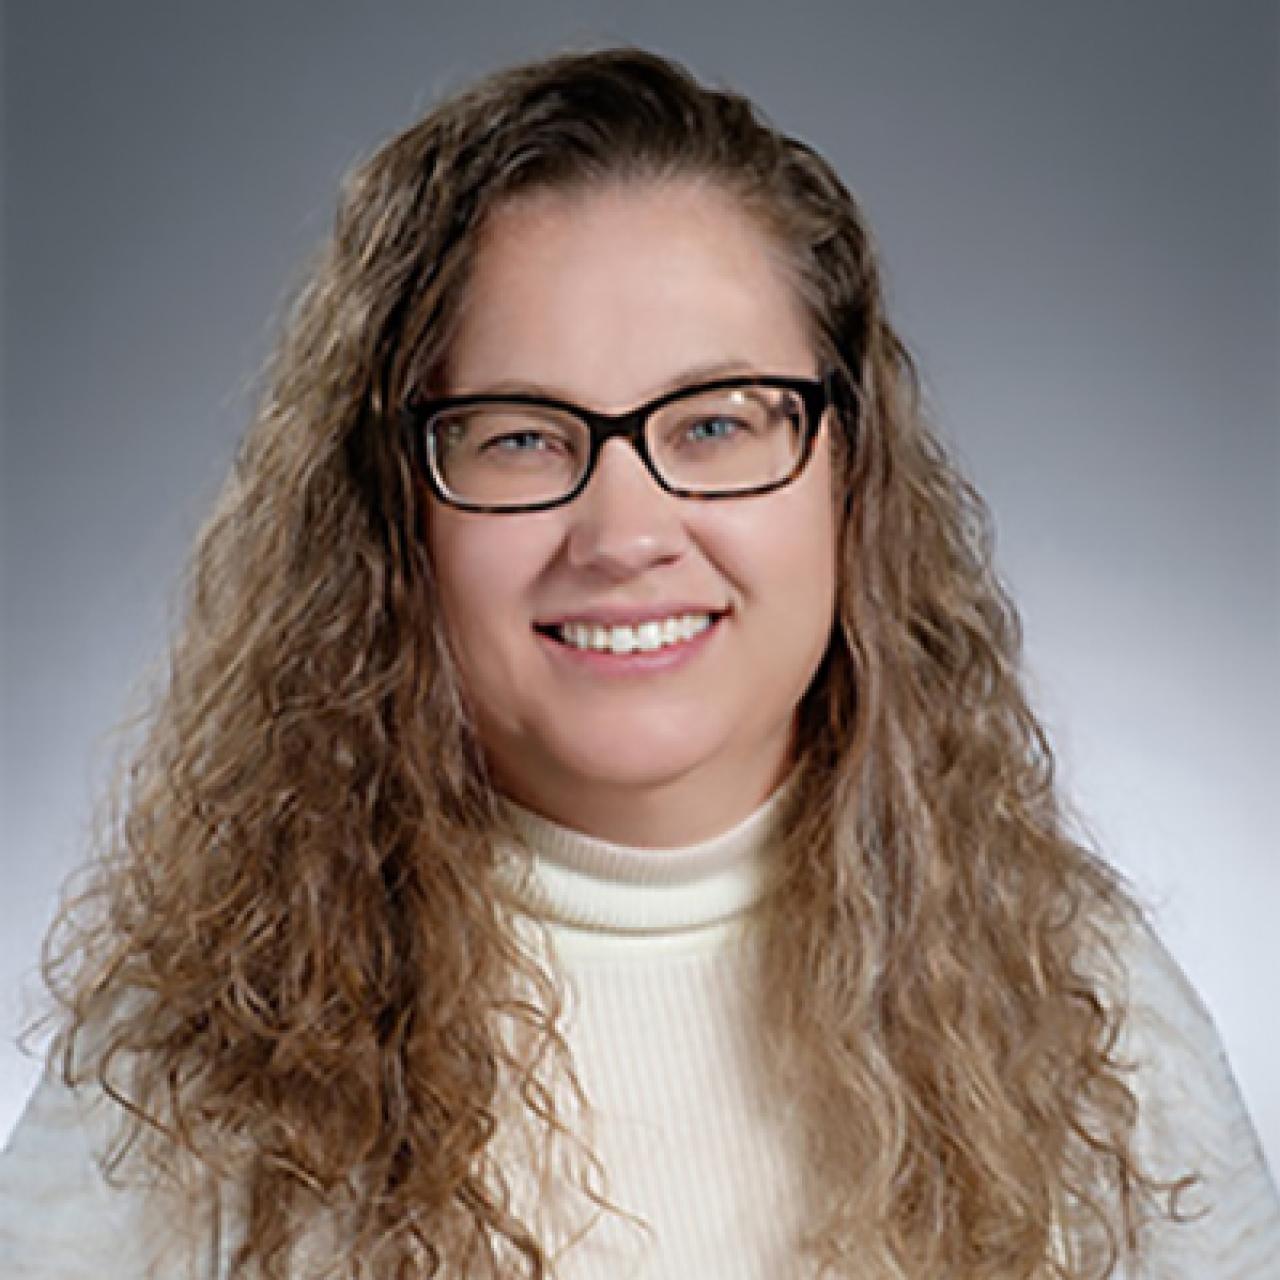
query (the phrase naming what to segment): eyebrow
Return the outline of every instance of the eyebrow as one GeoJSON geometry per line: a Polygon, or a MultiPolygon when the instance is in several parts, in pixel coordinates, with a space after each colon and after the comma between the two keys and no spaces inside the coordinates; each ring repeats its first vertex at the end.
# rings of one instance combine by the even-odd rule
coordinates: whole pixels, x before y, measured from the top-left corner
{"type": "MultiPolygon", "coordinates": [[[[700,364],[688,368],[657,385],[646,399],[657,398],[685,387],[724,376],[734,376],[740,374],[765,373],[751,362],[739,359],[729,359],[700,364]]],[[[451,396],[460,394],[481,396],[530,395],[576,403],[580,399],[561,388],[545,384],[512,379],[504,379],[467,392],[450,391],[451,396]]]]}

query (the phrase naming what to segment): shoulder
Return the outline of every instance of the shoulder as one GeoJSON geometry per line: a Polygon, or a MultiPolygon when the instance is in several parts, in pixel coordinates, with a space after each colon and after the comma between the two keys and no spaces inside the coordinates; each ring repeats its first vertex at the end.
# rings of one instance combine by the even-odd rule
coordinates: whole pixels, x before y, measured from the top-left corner
{"type": "Polygon", "coordinates": [[[1111,939],[1114,950],[1116,993],[1124,1013],[1121,1042],[1125,1055],[1134,1058],[1143,1072],[1140,1081],[1175,1061],[1215,1062],[1226,1065],[1220,1038],[1207,1007],[1179,964],[1148,922],[1135,914],[1114,928],[1111,939]]]}
{"type": "Polygon", "coordinates": [[[1129,1065],[1148,1119],[1192,1134],[1200,1127],[1219,1128],[1228,1121],[1240,1128],[1240,1138],[1254,1138],[1221,1041],[1209,1010],[1176,960],[1146,920],[1132,917],[1114,931],[1112,939],[1119,999],[1123,1013],[1118,1049],[1120,1058],[1129,1065]]]}
{"type": "Polygon", "coordinates": [[[1191,1220],[1185,1225],[1162,1224],[1153,1234],[1149,1248],[1156,1263],[1152,1274],[1173,1276],[1260,1277],[1271,1274],[1280,1250],[1280,1201],[1211,1015],[1179,965],[1146,922],[1135,918],[1118,929],[1113,939],[1123,1021],[1116,1054],[1127,1070],[1137,1105],[1137,1152],[1148,1172],[1165,1180],[1195,1179],[1177,1205],[1191,1220]]]}
{"type": "Polygon", "coordinates": [[[115,1104],[89,1090],[72,1090],[51,1071],[46,1069],[0,1157],[0,1273],[13,1280],[89,1280],[143,1275],[137,1217],[142,1207],[140,1198],[109,1183],[103,1167],[114,1137],[115,1104]]]}

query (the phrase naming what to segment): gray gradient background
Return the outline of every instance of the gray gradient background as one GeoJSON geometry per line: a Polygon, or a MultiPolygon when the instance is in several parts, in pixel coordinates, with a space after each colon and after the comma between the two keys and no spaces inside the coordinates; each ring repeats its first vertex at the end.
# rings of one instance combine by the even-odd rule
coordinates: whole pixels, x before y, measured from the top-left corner
{"type": "Polygon", "coordinates": [[[10,1127],[37,1068],[11,1046],[57,886],[80,852],[108,756],[105,737],[147,661],[162,653],[185,549],[230,459],[284,294],[328,224],[341,173],[444,90],[514,58],[602,39],[644,42],[745,89],[782,125],[823,149],[862,196],[882,243],[898,322],[921,360],[939,421],[996,511],[1000,559],[1023,607],[1035,693],[1061,753],[1064,776],[1098,841],[1156,906],[1163,933],[1213,1010],[1274,1167],[1280,1164],[1280,873],[1277,858],[1280,616],[1277,13],[1273,3],[1065,2],[714,4],[604,4],[68,3],[32,0],[3,8],[3,841],[0,901],[0,1134],[10,1127]]]}

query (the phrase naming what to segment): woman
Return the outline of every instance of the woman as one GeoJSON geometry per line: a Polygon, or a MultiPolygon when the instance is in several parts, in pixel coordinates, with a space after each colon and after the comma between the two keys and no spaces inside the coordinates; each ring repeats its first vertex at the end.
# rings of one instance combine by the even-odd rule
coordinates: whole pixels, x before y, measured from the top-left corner
{"type": "Polygon", "coordinates": [[[282,343],[265,403],[193,562],[189,612],[110,853],[51,949],[50,978],[63,1010],[53,1064],[3,1164],[6,1275],[210,1274],[765,1277],[1264,1276],[1280,1254],[1277,1202],[1210,1024],[1115,876],[1065,833],[1048,746],[1019,686],[1017,617],[992,573],[985,511],[920,418],[910,360],[889,324],[862,214],[824,160],[768,126],[742,97],[701,88],[676,65],[633,49],[556,58],[497,74],[444,104],[377,154],[352,180],[332,239],[282,343]]]}

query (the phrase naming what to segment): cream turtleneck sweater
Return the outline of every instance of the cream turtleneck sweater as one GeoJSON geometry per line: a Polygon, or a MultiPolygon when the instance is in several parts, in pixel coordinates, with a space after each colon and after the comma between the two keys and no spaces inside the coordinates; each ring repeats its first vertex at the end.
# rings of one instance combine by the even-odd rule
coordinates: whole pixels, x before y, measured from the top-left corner
{"type": "Polygon", "coordinates": [[[679,849],[640,850],[585,837],[512,806],[509,814],[530,857],[511,850],[519,906],[546,925],[567,993],[566,1037],[592,1110],[592,1145],[605,1167],[611,1201],[650,1225],[648,1237],[616,1215],[606,1215],[558,1261],[557,1280],[621,1280],[625,1277],[772,1280],[796,1274],[796,1234],[800,1218],[799,1158],[786,1113],[761,1072],[766,1036],[752,997],[750,915],[770,886],[781,792],[738,826],[704,843],[679,849]]]}
{"type": "MultiPolygon", "coordinates": [[[[760,1068],[766,1036],[753,996],[751,911],[768,891],[780,804],[777,795],[738,827],[710,841],[684,849],[639,850],[590,839],[512,807],[515,840],[503,848],[517,910],[550,945],[566,989],[565,1035],[591,1106],[590,1142],[607,1172],[610,1200],[649,1225],[646,1233],[616,1215],[602,1215],[556,1259],[556,1280],[787,1280],[810,1275],[795,1250],[802,1205],[799,1156],[784,1101],[773,1094],[760,1068]]],[[[1198,1168],[1204,1179],[1186,1207],[1206,1210],[1194,1223],[1155,1231],[1145,1267],[1123,1280],[1277,1280],[1280,1276],[1280,1207],[1211,1021],[1172,960],[1151,935],[1142,930],[1124,944],[1131,1018],[1123,1050],[1137,1065],[1131,1080],[1140,1105],[1142,1149],[1156,1173],[1198,1168]]],[[[168,1227],[149,1219],[147,1201],[107,1185],[96,1161],[111,1121],[102,1101],[73,1096],[50,1075],[40,1085],[0,1162],[0,1275],[7,1280],[142,1280],[145,1240],[168,1227]]],[[[525,1206],[536,1221],[545,1207],[535,1194],[525,1206]]]]}

